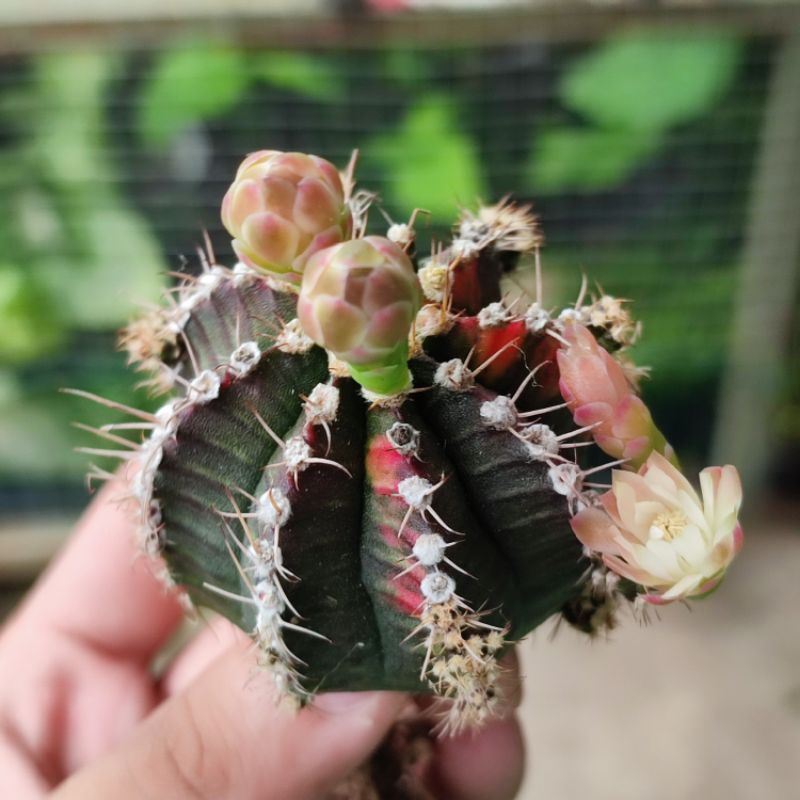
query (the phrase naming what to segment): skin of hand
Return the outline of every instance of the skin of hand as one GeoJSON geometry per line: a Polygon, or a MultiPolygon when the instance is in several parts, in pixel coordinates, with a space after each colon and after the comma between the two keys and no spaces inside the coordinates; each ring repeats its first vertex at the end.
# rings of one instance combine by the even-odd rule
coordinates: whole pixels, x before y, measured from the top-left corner
{"type": "MultiPolygon", "coordinates": [[[[181,651],[164,674],[154,677],[152,660],[182,621],[179,604],[153,576],[153,566],[136,554],[129,514],[114,500],[125,488],[114,483],[103,490],[84,514],[68,543],[0,633],[0,797],[33,800],[47,796],[61,800],[317,800],[369,756],[395,720],[415,702],[410,696],[394,692],[324,693],[299,713],[276,703],[270,677],[257,669],[251,641],[227,622],[218,619],[181,651]]],[[[505,676],[509,713],[479,731],[437,741],[431,782],[437,795],[448,800],[502,800],[515,796],[522,778],[524,751],[520,730],[513,711],[520,699],[518,671],[513,653],[505,676]]]]}

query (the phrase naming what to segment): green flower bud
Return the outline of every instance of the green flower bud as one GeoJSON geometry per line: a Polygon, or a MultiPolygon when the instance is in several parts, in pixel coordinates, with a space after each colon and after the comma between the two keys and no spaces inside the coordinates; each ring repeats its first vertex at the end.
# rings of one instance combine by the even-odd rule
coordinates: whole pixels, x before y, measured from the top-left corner
{"type": "Polygon", "coordinates": [[[249,266],[273,273],[290,283],[299,283],[306,262],[315,252],[346,239],[351,233],[352,217],[345,201],[342,181],[335,167],[324,159],[311,155],[264,150],[251,154],[240,165],[235,179],[223,199],[221,214],[223,224],[234,239],[233,247],[240,260],[249,266]]]}
{"type": "Polygon", "coordinates": [[[421,292],[415,271],[408,257],[400,247],[383,237],[372,236],[341,243],[318,253],[309,260],[303,279],[298,304],[298,317],[307,335],[347,364],[351,374],[367,391],[381,395],[395,395],[410,387],[411,377],[407,366],[409,330],[421,303],[421,292]]]}

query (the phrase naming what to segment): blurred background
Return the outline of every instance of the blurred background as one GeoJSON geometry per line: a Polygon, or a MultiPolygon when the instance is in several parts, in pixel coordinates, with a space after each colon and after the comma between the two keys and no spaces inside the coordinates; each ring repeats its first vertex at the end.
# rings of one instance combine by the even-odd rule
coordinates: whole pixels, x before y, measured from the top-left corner
{"type": "Polygon", "coordinates": [[[662,622],[642,630],[630,620],[611,642],[589,644],[568,631],[538,633],[523,649],[528,679],[524,719],[534,755],[524,798],[793,798],[800,783],[800,628],[796,616],[800,601],[800,313],[800,3],[631,0],[341,0],[135,0],[119,5],[90,0],[39,0],[0,5],[0,614],[8,611],[58,546],[87,498],[82,478],[87,462],[72,449],[85,442],[71,421],[99,422],[103,412],[56,390],[69,385],[143,405],[115,345],[115,333],[135,310],[158,299],[174,270],[193,268],[204,228],[224,261],[231,253],[219,220],[219,202],[243,154],[261,148],[315,152],[344,167],[354,146],[360,148],[359,184],[379,192],[386,215],[402,222],[418,204],[432,212],[425,236],[443,237],[461,205],[508,195],[534,203],[546,235],[545,261],[551,302],[574,300],[583,271],[611,294],[632,298],[645,331],[634,357],[655,369],[644,391],[657,419],[688,465],[736,462],[745,478],[747,547],[713,603],[664,610],[662,622]]]}

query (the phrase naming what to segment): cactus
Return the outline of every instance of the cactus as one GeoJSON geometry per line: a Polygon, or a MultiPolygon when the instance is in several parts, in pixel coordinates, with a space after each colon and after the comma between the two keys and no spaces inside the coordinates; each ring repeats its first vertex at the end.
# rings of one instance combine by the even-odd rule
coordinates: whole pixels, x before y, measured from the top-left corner
{"type": "MultiPolygon", "coordinates": [[[[386,236],[362,236],[369,204],[321,158],[267,151],[247,158],[223,203],[223,217],[241,261],[229,270],[205,254],[200,275],[184,277],[162,309],[129,326],[122,341],[155,390],[170,393],[160,410],[150,413],[91,398],[132,417],[93,431],[116,445],[129,465],[143,552],[162,559],[164,577],[189,603],[213,609],[251,634],[281,693],[304,702],[320,691],[386,689],[428,692],[450,701],[444,727],[453,730],[481,723],[500,706],[498,661],[507,648],[554,614],[592,635],[613,626],[621,606],[681,598],[681,586],[704,586],[702,551],[695,560],[697,575],[671,588],[671,574],[658,580],[659,595],[633,579],[660,573],[651,561],[693,522],[673,504],[664,506],[654,551],[639,546],[646,571],[626,562],[625,537],[647,537],[647,524],[627,533],[624,497],[606,505],[616,516],[607,519],[598,475],[612,467],[638,469],[652,452],[672,454],[635,390],[635,370],[620,357],[638,330],[623,305],[609,296],[586,299],[585,285],[575,305],[555,314],[542,301],[539,227],[529,209],[505,202],[463,214],[450,245],[418,264],[413,225],[393,225],[386,236]],[[501,281],[513,269],[532,270],[537,291],[527,304],[504,297],[501,281]]],[[[726,554],[712,559],[716,583],[735,547],[712,542],[726,554]]],[[[712,518],[692,542],[728,536],[712,518]]],[[[635,485],[645,494],[658,476],[653,471],[635,485]]],[[[115,450],[85,448],[97,456],[115,454],[115,450]]]]}

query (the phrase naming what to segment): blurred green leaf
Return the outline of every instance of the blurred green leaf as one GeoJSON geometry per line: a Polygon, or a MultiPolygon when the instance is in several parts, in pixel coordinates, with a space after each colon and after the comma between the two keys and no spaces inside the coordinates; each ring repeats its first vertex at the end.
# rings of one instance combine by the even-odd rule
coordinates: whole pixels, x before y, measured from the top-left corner
{"type": "Polygon", "coordinates": [[[431,79],[431,65],[429,60],[421,57],[420,51],[408,46],[394,45],[385,47],[381,55],[383,59],[385,74],[388,79],[409,87],[413,89],[431,79]]]}
{"type": "Polygon", "coordinates": [[[164,285],[161,256],[156,243],[143,222],[125,209],[110,203],[105,207],[95,206],[87,207],[81,217],[81,226],[85,248],[81,263],[74,265],[56,252],[42,258],[38,270],[54,297],[58,297],[60,311],[73,327],[80,330],[106,330],[120,326],[141,304],[158,300],[164,285]]]}
{"type": "Polygon", "coordinates": [[[393,203],[409,212],[416,207],[427,209],[435,219],[450,219],[460,204],[472,203],[482,192],[482,178],[475,148],[469,137],[459,130],[452,105],[447,99],[436,95],[430,95],[410,109],[402,126],[394,132],[379,136],[369,142],[365,148],[365,159],[376,161],[382,174],[386,175],[389,197],[393,203]]]}
{"type": "Polygon", "coordinates": [[[333,102],[344,97],[346,90],[343,78],[329,61],[319,56],[283,51],[273,51],[254,55],[251,65],[251,71],[254,76],[269,84],[316,100],[333,102]]]}
{"type": "Polygon", "coordinates": [[[661,140],[659,133],[648,130],[609,131],[600,129],[582,129],[566,127],[542,131],[538,136],[529,168],[528,180],[532,188],[540,192],[557,192],[569,189],[593,190],[598,191],[614,187],[630,176],[634,170],[656,150],[661,140]]]}
{"type": "Polygon", "coordinates": [[[141,95],[138,123],[141,137],[148,146],[163,146],[169,143],[175,135],[191,124],[223,114],[235,105],[248,85],[247,65],[243,54],[235,48],[213,43],[183,43],[160,53],[141,95]]]}
{"type": "Polygon", "coordinates": [[[34,374],[21,377],[0,370],[0,455],[0,479],[7,476],[14,479],[51,480],[61,483],[68,480],[80,482],[91,460],[113,469],[117,465],[111,460],[94,459],[73,451],[79,445],[98,446],[98,439],[72,426],[75,421],[98,427],[121,416],[87,400],[58,392],[61,387],[78,387],[138,408],[151,409],[159,403],[132,388],[130,374],[120,353],[113,355],[111,341],[95,342],[94,348],[64,362],[49,363],[34,374]],[[95,350],[99,348],[105,351],[102,356],[95,350]]]}
{"type": "Polygon", "coordinates": [[[109,86],[118,65],[117,55],[107,52],[72,51],[46,53],[37,57],[35,68],[36,81],[34,85],[38,97],[37,109],[31,120],[31,145],[35,165],[48,180],[61,184],[105,183],[112,177],[100,146],[105,126],[102,110],[105,90],[109,86]]]}
{"type": "Polygon", "coordinates": [[[61,341],[65,332],[63,326],[47,296],[23,269],[10,264],[0,264],[0,363],[19,362],[39,357],[54,349],[61,341]]]}
{"type": "Polygon", "coordinates": [[[25,269],[33,275],[58,309],[61,320],[77,329],[112,329],[123,323],[140,303],[156,301],[164,284],[164,263],[157,243],[140,217],[120,200],[115,166],[108,157],[104,102],[117,73],[118,57],[106,52],[51,52],[36,59],[34,90],[38,101],[23,156],[29,162],[29,172],[9,202],[13,226],[23,238],[28,257],[25,269]]]}
{"type": "Polygon", "coordinates": [[[673,33],[655,35],[649,32],[628,34],[611,39],[573,64],[562,80],[560,90],[564,104],[604,127],[660,130],[692,119],[713,104],[728,87],[735,74],[742,48],[740,40],[723,35],[692,35],[673,33]]]}

